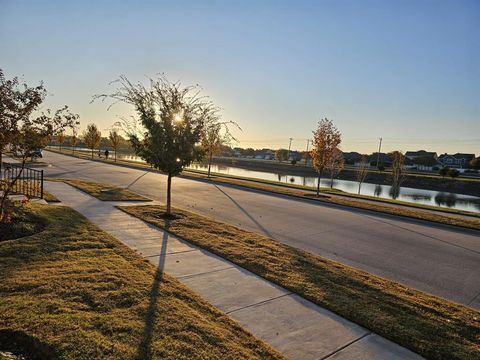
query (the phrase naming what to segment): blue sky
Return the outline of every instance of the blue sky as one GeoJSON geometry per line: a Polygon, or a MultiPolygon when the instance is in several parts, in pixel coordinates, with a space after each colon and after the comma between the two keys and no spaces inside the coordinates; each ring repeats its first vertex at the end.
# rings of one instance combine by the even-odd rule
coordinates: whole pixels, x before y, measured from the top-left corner
{"type": "Polygon", "coordinates": [[[294,138],[293,147],[302,150],[321,116],[331,118],[343,134],[343,150],[376,151],[379,137],[383,137],[384,151],[425,149],[440,152],[480,152],[480,1],[442,0],[401,0],[247,1],[15,1],[0,0],[0,65],[9,76],[20,75],[30,84],[43,80],[50,92],[46,105],[53,108],[66,104],[81,115],[82,126],[95,121],[103,131],[121,116],[131,113],[129,107],[119,105],[107,112],[105,103],[90,104],[91,96],[109,90],[108,83],[123,74],[136,82],[162,72],[171,80],[180,80],[186,85],[199,83],[215,103],[222,107],[225,119],[237,121],[244,131],[236,133],[242,147],[287,147],[289,137],[294,138]]]}

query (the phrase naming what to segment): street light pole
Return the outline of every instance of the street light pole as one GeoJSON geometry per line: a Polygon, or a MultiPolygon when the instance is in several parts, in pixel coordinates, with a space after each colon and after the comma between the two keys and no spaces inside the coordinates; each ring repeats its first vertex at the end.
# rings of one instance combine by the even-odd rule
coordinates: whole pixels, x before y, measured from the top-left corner
{"type": "Polygon", "coordinates": [[[293,138],[289,138],[289,146],[287,156],[287,162],[289,161],[289,157],[291,148],[291,145],[293,138]]]}
{"type": "Polygon", "coordinates": [[[382,140],[381,136],[379,139],[379,149],[377,155],[377,169],[379,169],[379,163],[380,155],[382,140]]]}

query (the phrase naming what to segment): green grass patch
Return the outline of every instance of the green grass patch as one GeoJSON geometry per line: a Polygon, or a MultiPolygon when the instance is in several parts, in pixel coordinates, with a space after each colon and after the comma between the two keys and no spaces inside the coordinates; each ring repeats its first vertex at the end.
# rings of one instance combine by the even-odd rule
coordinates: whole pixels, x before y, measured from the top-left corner
{"type": "Polygon", "coordinates": [[[129,206],[120,208],[124,211],[210,251],[262,277],[296,293],[313,302],[334,312],[430,359],[478,359],[480,352],[480,313],[472,309],[407,287],[397,283],[283,244],[261,235],[190,212],[178,209],[173,210],[182,217],[175,220],[166,220],[158,216],[166,210],[160,206],[129,206]]]}
{"type": "Polygon", "coordinates": [[[135,252],[101,230],[71,208],[32,204],[25,208],[31,217],[46,224],[44,230],[31,236],[0,242],[0,351],[9,351],[13,340],[21,346],[29,344],[26,348],[17,350],[26,355],[31,352],[43,359],[201,359],[281,359],[280,354],[242,329],[238,324],[193,293],[173,278],[161,272],[135,252]],[[35,350],[27,347],[35,344],[35,350]]]}

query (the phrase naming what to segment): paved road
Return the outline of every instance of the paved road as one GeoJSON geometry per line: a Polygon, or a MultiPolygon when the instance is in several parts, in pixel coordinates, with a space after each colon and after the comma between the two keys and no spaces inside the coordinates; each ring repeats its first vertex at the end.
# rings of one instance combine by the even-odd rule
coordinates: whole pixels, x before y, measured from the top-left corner
{"type": "MultiPolygon", "coordinates": [[[[369,272],[448,299],[480,309],[480,232],[460,229],[326,204],[322,204],[240,189],[235,187],[185,179],[175,178],[173,182],[173,206],[190,208],[200,213],[247,229],[265,234],[279,241],[369,272]]],[[[53,165],[46,169],[47,176],[86,179],[128,187],[132,190],[156,200],[165,201],[166,177],[160,174],[84,160],[46,151],[45,160],[53,165]]]]}

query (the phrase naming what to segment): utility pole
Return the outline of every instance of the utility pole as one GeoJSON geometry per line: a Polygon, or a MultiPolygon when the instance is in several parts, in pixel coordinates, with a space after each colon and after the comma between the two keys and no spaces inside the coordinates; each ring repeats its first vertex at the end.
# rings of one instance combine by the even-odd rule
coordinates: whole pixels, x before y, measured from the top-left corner
{"type": "Polygon", "coordinates": [[[289,138],[289,146],[287,156],[287,162],[289,161],[289,157],[291,148],[291,145],[293,138],[289,138]]]}
{"type": "Polygon", "coordinates": [[[381,136],[379,139],[379,149],[377,155],[377,169],[379,169],[379,163],[380,155],[382,140],[381,136]]]}
{"type": "Polygon", "coordinates": [[[309,155],[308,153],[309,149],[309,145],[310,139],[307,139],[306,155],[305,156],[305,165],[307,165],[307,163],[309,155]]]}

